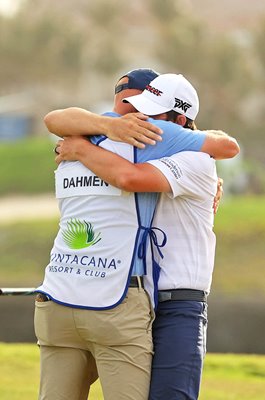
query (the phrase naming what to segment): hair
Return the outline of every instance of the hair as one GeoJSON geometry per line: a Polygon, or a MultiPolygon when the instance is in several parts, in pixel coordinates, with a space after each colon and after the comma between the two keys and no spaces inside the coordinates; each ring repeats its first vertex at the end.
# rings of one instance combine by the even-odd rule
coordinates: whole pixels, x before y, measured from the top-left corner
{"type": "MultiPolygon", "coordinates": [[[[179,113],[173,110],[170,111],[166,113],[167,115],[168,121],[170,121],[176,123],[177,117],[182,114],[179,113]]],[[[187,128],[192,130],[196,130],[197,128],[194,121],[186,117],[186,122],[184,126],[184,128],[187,128]]]]}

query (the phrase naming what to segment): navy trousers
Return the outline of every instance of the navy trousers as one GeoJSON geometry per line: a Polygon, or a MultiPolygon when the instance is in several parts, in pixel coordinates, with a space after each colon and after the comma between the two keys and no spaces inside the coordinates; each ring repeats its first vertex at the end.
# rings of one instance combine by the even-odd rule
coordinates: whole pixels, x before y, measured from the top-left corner
{"type": "Polygon", "coordinates": [[[158,308],[156,312],[156,318],[153,325],[154,357],[152,367],[152,376],[150,389],[149,400],[198,400],[204,358],[206,351],[207,308],[206,302],[190,301],[166,301],[158,304],[158,308]]]}

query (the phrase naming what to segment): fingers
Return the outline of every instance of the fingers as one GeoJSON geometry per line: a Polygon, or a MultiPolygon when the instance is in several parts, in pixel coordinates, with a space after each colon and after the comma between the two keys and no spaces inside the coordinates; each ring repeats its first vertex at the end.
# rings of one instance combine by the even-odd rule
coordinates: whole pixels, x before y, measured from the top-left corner
{"type": "Polygon", "coordinates": [[[135,127],[134,134],[133,138],[138,142],[145,144],[155,145],[157,141],[162,141],[162,137],[161,136],[164,132],[159,128],[150,123],[144,122],[142,126],[138,125],[135,127]]]}
{"type": "Polygon", "coordinates": [[[58,166],[63,160],[60,154],[56,156],[55,158],[55,162],[58,166]]]}
{"type": "Polygon", "coordinates": [[[131,113],[127,114],[122,117],[124,119],[132,119],[137,118],[143,120],[147,120],[149,117],[146,115],[140,112],[134,112],[136,113],[131,113]]]}
{"type": "Polygon", "coordinates": [[[61,145],[63,142],[63,140],[59,140],[56,145],[54,149],[55,155],[56,153],[55,160],[56,164],[59,165],[61,161],[63,161],[62,157],[60,153],[61,153],[61,145]]]}
{"type": "Polygon", "coordinates": [[[142,149],[145,148],[145,145],[155,145],[157,141],[162,141],[162,137],[161,136],[149,131],[145,129],[139,129],[139,127],[138,126],[138,131],[134,130],[133,132],[133,136],[128,136],[128,135],[123,137],[122,140],[123,141],[137,147],[142,149]]]}
{"type": "Polygon", "coordinates": [[[115,141],[122,141],[130,144],[139,148],[144,148],[146,144],[151,145],[155,145],[157,141],[161,141],[162,140],[161,136],[164,132],[159,127],[154,125],[151,123],[146,121],[146,116],[140,113],[134,114],[128,114],[119,118],[113,118],[111,123],[110,128],[107,134],[109,138],[115,141]]]}
{"type": "Polygon", "coordinates": [[[145,148],[145,144],[151,145],[155,145],[157,141],[162,141],[162,137],[161,136],[149,131],[145,129],[144,129],[139,130],[138,128],[138,132],[135,132],[133,137],[129,137],[129,136],[125,139],[127,143],[131,144],[139,148],[145,148]]]}
{"type": "Polygon", "coordinates": [[[216,215],[218,209],[219,203],[218,202],[214,202],[213,207],[214,215],[216,215]]]}
{"type": "Polygon", "coordinates": [[[223,179],[218,177],[217,187],[217,191],[214,199],[213,208],[214,214],[216,214],[218,210],[219,205],[224,192],[223,185],[223,179]]]}
{"type": "Polygon", "coordinates": [[[146,120],[150,117],[146,115],[139,112],[136,113],[132,113],[131,115],[137,117],[137,118],[142,120],[146,120]]]}
{"type": "Polygon", "coordinates": [[[149,122],[143,121],[139,123],[139,121],[138,120],[138,125],[144,129],[145,131],[144,133],[146,134],[150,132],[150,134],[155,134],[157,138],[158,137],[163,134],[163,130],[149,122]]]}
{"type": "Polygon", "coordinates": [[[140,149],[144,149],[145,148],[145,144],[141,142],[140,142],[137,140],[133,138],[131,138],[131,142],[130,144],[140,149]]]}
{"type": "Polygon", "coordinates": [[[53,150],[54,150],[54,153],[58,155],[60,152],[60,146],[63,142],[63,140],[58,140],[56,144],[56,145],[53,150]]]}
{"type": "Polygon", "coordinates": [[[215,215],[216,214],[220,203],[220,198],[215,197],[213,205],[213,209],[215,215]]]}
{"type": "Polygon", "coordinates": [[[56,144],[56,145],[53,150],[55,154],[59,154],[60,152],[60,146],[63,142],[64,141],[60,139],[56,144]]]}
{"type": "Polygon", "coordinates": [[[140,149],[144,149],[145,148],[145,144],[133,137],[126,137],[124,140],[124,142],[129,144],[140,149]]]}
{"type": "Polygon", "coordinates": [[[144,131],[140,133],[146,135],[150,135],[155,134],[153,137],[154,140],[159,140],[158,137],[163,134],[163,130],[149,122],[145,122],[149,117],[141,113],[132,113],[126,115],[120,118],[123,119],[130,120],[131,124],[131,128],[135,128],[137,132],[137,127],[141,129],[142,127],[144,131]]]}
{"type": "Polygon", "coordinates": [[[218,189],[222,189],[223,188],[223,184],[224,182],[222,178],[218,177],[218,180],[217,185],[218,189]]]}
{"type": "Polygon", "coordinates": [[[143,130],[145,131],[142,133],[138,133],[136,137],[135,135],[135,140],[144,144],[146,144],[155,145],[157,141],[162,141],[162,140],[161,136],[154,134],[154,133],[147,130],[143,130]]]}

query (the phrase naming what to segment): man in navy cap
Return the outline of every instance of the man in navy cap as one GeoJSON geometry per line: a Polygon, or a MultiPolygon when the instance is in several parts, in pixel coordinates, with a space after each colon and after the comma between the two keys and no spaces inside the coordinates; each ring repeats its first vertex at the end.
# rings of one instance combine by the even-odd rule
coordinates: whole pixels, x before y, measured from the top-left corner
{"type": "Polygon", "coordinates": [[[132,113],[136,111],[133,106],[122,102],[125,97],[136,95],[141,93],[149,83],[159,75],[156,71],[148,68],[140,68],[128,72],[120,78],[115,86],[115,94],[114,99],[113,112],[102,115],[94,114],[84,109],[73,107],[65,109],[52,111],[45,116],[44,121],[49,131],[61,136],[71,136],[73,131],[73,125],[80,135],[104,134],[113,140],[126,142],[140,148],[144,148],[146,144],[155,144],[157,140],[161,140],[161,135],[162,132],[160,128],[146,121],[148,117],[140,113],[132,113]],[[123,116],[120,118],[108,118],[112,117],[123,116]]]}

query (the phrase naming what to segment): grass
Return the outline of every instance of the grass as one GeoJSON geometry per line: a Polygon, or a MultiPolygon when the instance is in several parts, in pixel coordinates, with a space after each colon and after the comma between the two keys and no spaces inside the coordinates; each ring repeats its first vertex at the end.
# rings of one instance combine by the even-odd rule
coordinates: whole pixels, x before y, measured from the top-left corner
{"type": "Polygon", "coordinates": [[[0,148],[1,169],[0,174],[0,195],[29,194],[34,194],[46,192],[52,192],[54,189],[54,174],[53,172],[55,168],[53,146],[54,148],[54,143],[48,139],[48,135],[44,138],[36,138],[36,137],[8,143],[2,142],[0,148]]]}
{"type": "MultiPolygon", "coordinates": [[[[265,356],[250,355],[216,354],[208,354],[206,358],[204,370],[200,400],[260,400],[264,399],[265,356]]],[[[32,400],[37,398],[39,375],[39,354],[37,346],[32,344],[8,344],[0,343],[1,372],[0,375],[0,396],[1,400],[32,400]]],[[[103,398],[99,381],[92,386],[89,400],[103,400],[103,398]]]]}
{"type": "Polygon", "coordinates": [[[200,400],[262,400],[264,397],[265,361],[265,356],[249,355],[218,354],[207,354],[206,359],[203,377],[203,381],[200,400]]]}
{"type": "MultiPolygon", "coordinates": [[[[39,371],[39,352],[37,346],[33,344],[6,344],[0,343],[0,356],[1,362],[0,385],[0,396],[1,400],[36,400],[38,395],[39,371]]],[[[97,381],[91,389],[89,400],[99,400],[103,399],[102,393],[99,381],[97,381]]]]}
{"type": "Polygon", "coordinates": [[[230,234],[236,235],[236,237],[241,237],[253,230],[257,232],[264,231],[265,227],[265,209],[264,204],[265,200],[265,196],[236,196],[228,198],[225,197],[221,202],[218,212],[215,218],[215,231],[230,234]]]}
{"type": "Polygon", "coordinates": [[[0,246],[1,250],[0,255],[1,286],[34,286],[39,284],[43,277],[44,269],[49,261],[49,255],[58,226],[58,220],[43,220],[37,221],[33,220],[28,222],[22,222],[0,225],[0,246]]]}
{"type": "Polygon", "coordinates": [[[213,293],[220,292],[231,295],[241,295],[245,293],[249,295],[264,296],[265,290],[264,260],[265,258],[265,208],[264,206],[265,200],[264,196],[256,197],[251,197],[243,196],[224,200],[219,209],[215,221],[215,225],[214,229],[217,237],[216,258],[214,275],[212,289],[213,293]]]}

